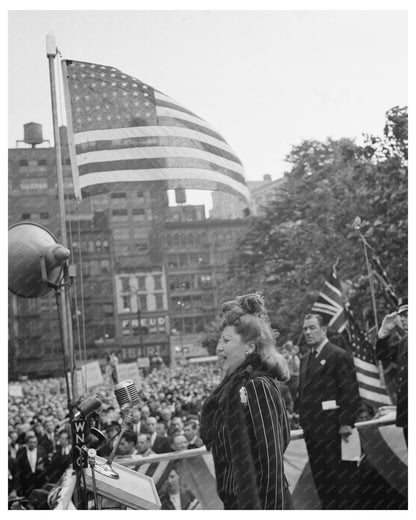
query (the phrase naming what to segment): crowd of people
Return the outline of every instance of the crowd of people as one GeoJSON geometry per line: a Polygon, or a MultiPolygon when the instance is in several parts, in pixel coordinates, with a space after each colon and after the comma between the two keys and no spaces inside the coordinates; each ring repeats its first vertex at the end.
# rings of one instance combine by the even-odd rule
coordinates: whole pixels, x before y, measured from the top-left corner
{"type": "MultiPolygon", "coordinates": [[[[264,508],[275,509],[292,507],[286,479],[276,480],[276,488],[282,489],[279,500],[253,481],[247,482],[247,473],[243,467],[237,480],[241,447],[255,442],[254,454],[263,431],[266,443],[276,448],[276,463],[282,464],[284,451],[290,438],[290,431],[302,426],[314,481],[323,509],[351,509],[363,478],[356,465],[341,460],[339,438],[348,440],[355,422],[371,419],[373,411],[360,403],[352,359],[345,351],[328,341],[326,327],[319,315],[309,314],[304,319],[304,335],[309,350],[301,357],[298,346],[288,341],[275,353],[273,332],[267,320],[262,301],[257,295],[249,295],[247,300],[228,302],[231,306],[223,311],[230,321],[224,321],[221,338],[218,344],[219,366],[181,366],[176,368],[161,366],[141,375],[139,389],[142,403],[133,410],[133,419],[118,446],[115,460],[133,456],[144,457],[205,446],[212,451],[216,468],[218,490],[226,509],[264,508]],[[266,419],[270,419],[272,409],[277,415],[267,429],[264,425],[266,419]],[[350,482],[355,482],[355,489],[345,487],[345,474],[350,482]],[[239,488],[239,483],[245,482],[252,495],[239,488]],[[253,438],[253,430],[263,425],[253,438]],[[247,320],[247,330],[240,324],[247,320]],[[247,431],[240,427],[245,424],[249,425],[247,431]]],[[[8,439],[9,497],[33,498],[35,491],[52,489],[72,461],[71,432],[65,380],[61,378],[20,381],[21,394],[16,396],[9,392],[9,435],[8,439]]],[[[98,447],[98,455],[108,457],[120,431],[123,417],[113,390],[116,380],[112,373],[104,386],[94,389],[103,395],[103,404],[95,425],[103,432],[105,440],[98,447]]],[[[190,491],[180,486],[180,472],[172,468],[161,496],[162,509],[195,509],[200,505],[190,491]]],[[[407,331],[407,301],[396,312],[386,317],[380,330],[377,353],[379,357],[397,355],[385,346],[398,322],[407,331]]],[[[399,404],[398,425],[404,428],[407,443],[407,400],[404,405],[399,404]]],[[[406,398],[406,361],[399,380],[406,398]]],[[[407,336],[400,344],[401,360],[407,355],[407,336]]],[[[262,462],[253,458],[251,465],[263,475],[262,462]]],[[[270,449],[265,460],[270,458],[270,449]]]]}
{"type": "MultiPolygon", "coordinates": [[[[72,460],[71,436],[66,388],[64,377],[38,380],[27,380],[20,382],[22,396],[9,395],[8,434],[9,496],[29,497],[33,490],[55,484],[72,460]]],[[[199,436],[199,420],[202,403],[213,389],[218,385],[221,377],[218,369],[212,366],[201,366],[170,368],[163,365],[147,374],[143,373],[140,382],[141,405],[133,410],[133,421],[128,432],[123,437],[118,447],[117,458],[133,455],[148,455],[201,447],[203,444],[199,436]]],[[[98,426],[108,441],[97,453],[106,457],[111,452],[112,442],[120,431],[122,416],[111,384],[93,389],[103,395],[103,404],[98,426]]]]}

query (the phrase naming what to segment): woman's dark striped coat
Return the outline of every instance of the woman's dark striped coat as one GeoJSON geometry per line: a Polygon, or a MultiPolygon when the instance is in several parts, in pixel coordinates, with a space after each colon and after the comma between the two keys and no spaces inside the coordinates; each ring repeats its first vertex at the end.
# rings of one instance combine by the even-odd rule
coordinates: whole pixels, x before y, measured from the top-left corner
{"type": "Polygon", "coordinates": [[[283,466],[283,455],[290,439],[290,429],[285,407],[273,370],[265,366],[256,358],[252,358],[236,373],[227,378],[204,404],[201,420],[201,435],[208,448],[212,449],[216,472],[218,493],[226,509],[291,509],[291,501],[283,466]]]}

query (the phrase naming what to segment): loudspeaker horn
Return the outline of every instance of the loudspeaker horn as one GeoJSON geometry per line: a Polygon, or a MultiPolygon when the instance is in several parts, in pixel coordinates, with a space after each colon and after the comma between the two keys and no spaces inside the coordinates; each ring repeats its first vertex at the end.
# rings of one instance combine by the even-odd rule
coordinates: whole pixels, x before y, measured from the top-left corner
{"type": "Polygon", "coordinates": [[[36,298],[44,295],[52,289],[42,275],[42,264],[43,262],[47,280],[53,284],[58,284],[62,276],[63,266],[70,255],[70,251],[58,243],[54,235],[44,227],[32,222],[22,222],[10,226],[8,234],[8,286],[10,291],[16,295],[28,298],[36,298]]]}

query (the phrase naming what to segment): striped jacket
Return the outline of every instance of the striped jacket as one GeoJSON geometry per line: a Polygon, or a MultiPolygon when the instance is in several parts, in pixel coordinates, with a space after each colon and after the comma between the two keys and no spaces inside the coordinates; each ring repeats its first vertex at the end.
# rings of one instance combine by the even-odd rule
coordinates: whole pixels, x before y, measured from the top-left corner
{"type": "Polygon", "coordinates": [[[257,358],[252,358],[234,374],[224,380],[203,405],[201,420],[201,435],[208,449],[212,449],[216,473],[218,493],[222,500],[231,496],[235,497],[239,509],[287,509],[292,507],[283,465],[283,455],[290,439],[290,429],[285,407],[274,372],[260,363],[257,358]]]}

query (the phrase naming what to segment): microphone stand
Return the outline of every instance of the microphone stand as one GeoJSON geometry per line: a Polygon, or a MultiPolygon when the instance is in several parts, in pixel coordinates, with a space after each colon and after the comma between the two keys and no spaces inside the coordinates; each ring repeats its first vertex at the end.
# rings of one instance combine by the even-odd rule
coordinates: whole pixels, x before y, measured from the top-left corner
{"type": "Polygon", "coordinates": [[[128,410],[123,419],[120,432],[113,446],[113,448],[106,462],[102,465],[98,464],[96,466],[96,471],[108,477],[115,479],[119,479],[119,475],[112,467],[112,463],[114,459],[120,442],[123,435],[128,429],[133,418],[133,406],[129,404],[128,410]]]}
{"type": "Polygon", "coordinates": [[[88,462],[91,469],[92,481],[93,492],[94,500],[94,510],[98,510],[99,509],[98,502],[97,491],[95,473],[95,469],[94,469],[96,464],[95,462],[96,450],[94,449],[89,449],[87,453],[88,453],[88,462]]]}

